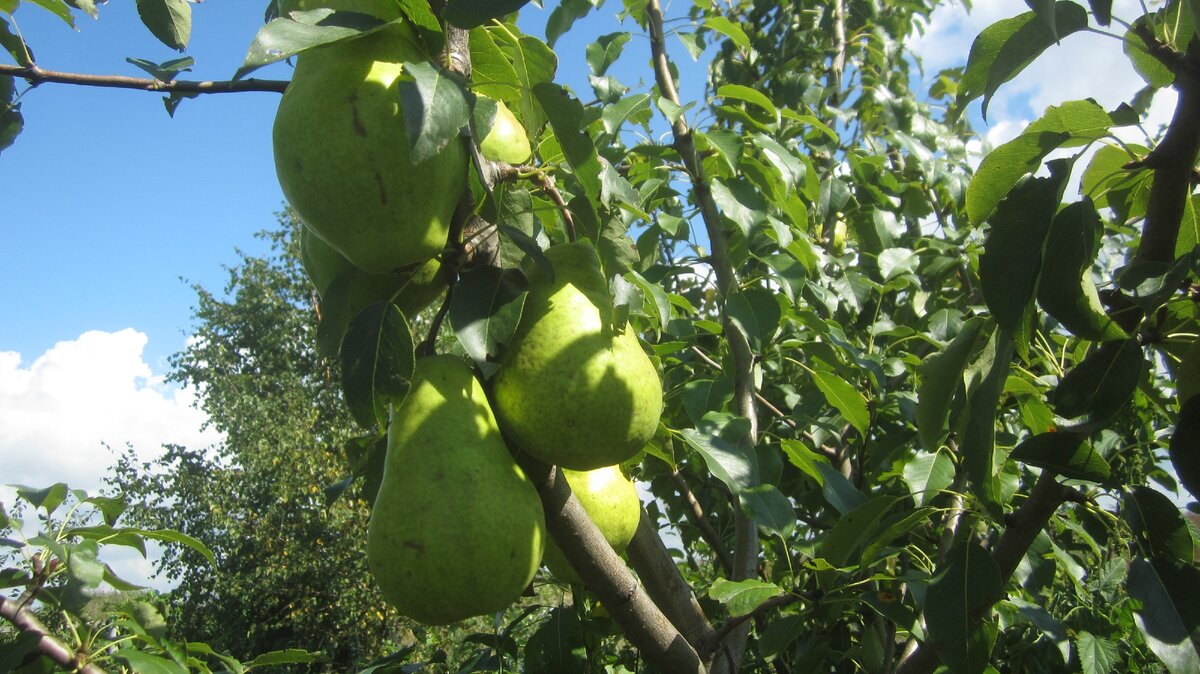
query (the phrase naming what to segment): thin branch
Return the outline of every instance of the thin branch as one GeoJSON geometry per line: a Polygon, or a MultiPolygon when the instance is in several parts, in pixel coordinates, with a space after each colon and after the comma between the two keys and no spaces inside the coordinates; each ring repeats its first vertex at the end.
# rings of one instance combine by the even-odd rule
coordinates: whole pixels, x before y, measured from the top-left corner
{"type": "Polygon", "coordinates": [[[811,597],[803,594],[789,593],[770,598],[749,613],[729,618],[717,631],[718,637],[722,639],[739,626],[753,619],[757,619],[774,610],[807,599],[811,599],[811,597]]]}
{"type": "Polygon", "coordinates": [[[1157,56],[1163,51],[1155,47],[1157,42],[1151,34],[1142,38],[1150,45],[1151,54],[1165,61],[1175,74],[1174,88],[1180,93],[1174,115],[1162,140],[1142,163],[1155,171],[1147,206],[1142,239],[1135,257],[1136,262],[1157,262],[1170,263],[1175,259],[1175,247],[1181,222],[1192,188],[1195,162],[1200,150],[1200,39],[1192,38],[1186,57],[1168,49],[1172,57],[1157,56]]]}
{"type": "Polygon", "coordinates": [[[27,80],[33,84],[57,83],[99,87],[129,89],[165,93],[184,93],[205,94],[250,92],[254,91],[282,93],[288,85],[288,81],[252,79],[228,81],[193,81],[183,80],[163,81],[157,79],[110,75],[93,75],[45,70],[35,65],[23,66],[0,64],[0,75],[9,75],[27,80]]]}
{"type": "Polygon", "coordinates": [[[546,472],[538,472],[531,466],[526,470],[534,479],[545,512],[547,532],[589,590],[593,592],[630,641],[657,670],[669,674],[704,674],[706,670],[697,652],[659,608],[607,542],[571,491],[560,469],[551,466],[546,472]]]}
{"type": "Polygon", "coordinates": [[[577,241],[577,236],[573,216],[569,208],[567,203],[558,189],[552,176],[547,173],[539,172],[539,183],[541,188],[551,199],[558,208],[563,218],[567,235],[569,241],[573,242],[577,241]]]}
{"type": "MultiPolygon", "coordinates": [[[[999,567],[1003,584],[1007,584],[1009,580],[1036,537],[1046,526],[1055,512],[1067,499],[1069,490],[1058,482],[1052,472],[1045,471],[1038,480],[1025,503],[1008,518],[1005,530],[991,553],[999,567]]],[[[924,642],[906,656],[895,669],[895,674],[930,674],[939,666],[940,658],[928,642],[924,642]]],[[[980,609],[980,613],[967,619],[973,619],[992,609],[990,605],[980,609]]]]}
{"type": "Polygon", "coordinates": [[[688,519],[697,529],[706,542],[713,551],[726,575],[731,575],[733,570],[733,560],[720,536],[709,521],[705,517],[704,511],[680,471],[673,471],[672,477],[676,484],[679,492],[686,502],[688,519]]]}
{"type": "Polygon", "coordinates": [[[77,653],[59,639],[53,636],[41,621],[33,614],[28,605],[31,594],[27,592],[16,599],[11,599],[0,596],[0,616],[13,625],[19,632],[32,635],[38,638],[37,650],[65,670],[82,674],[106,674],[105,670],[92,663],[86,662],[82,655],[77,653]]]}
{"type": "MultiPolygon", "coordinates": [[[[717,280],[717,289],[722,301],[737,289],[737,285],[723,222],[715,201],[692,135],[684,116],[680,115],[671,123],[674,145],[688,172],[694,196],[707,231],[712,250],[709,260],[717,280]]],[[[736,413],[749,421],[749,427],[741,442],[748,451],[755,446],[758,430],[754,377],[754,357],[746,336],[727,316],[723,314],[723,327],[732,358],[736,413]]],[[[650,36],[652,60],[656,83],[661,94],[679,107],[681,103],[667,53],[661,0],[649,0],[646,9],[646,22],[650,36]]],[[[757,526],[752,517],[735,507],[735,538],[733,580],[743,580],[757,576],[759,546],[757,526]]],[[[739,672],[749,634],[750,623],[743,623],[728,635],[714,664],[714,672],[739,672]]]]}

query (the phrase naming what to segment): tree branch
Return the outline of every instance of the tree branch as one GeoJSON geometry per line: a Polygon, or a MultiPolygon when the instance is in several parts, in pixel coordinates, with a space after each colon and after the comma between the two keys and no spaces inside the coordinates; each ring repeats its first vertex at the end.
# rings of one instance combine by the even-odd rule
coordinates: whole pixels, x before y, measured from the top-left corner
{"type": "MultiPolygon", "coordinates": [[[[1038,480],[1025,503],[1008,518],[1005,530],[991,553],[1000,569],[1002,582],[1006,585],[1035,538],[1045,527],[1054,513],[1067,499],[1070,490],[1059,483],[1050,471],[1044,471],[1038,480]]],[[[940,663],[940,658],[928,642],[923,642],[902,660],[894,674],[931,674],[940,663]]],[[[991,605],[981,611],[991,611],[991,605]]],[[[974,619],[977,615],[968,617],[974,619]]]]}
{"type": "Polygon", "coordinates": [[[696,651],[658,607],[607,542],[571,491],[561,471],[551,466],[546,473],[534,473],[532,467],[526,471],[532,476],[546,476],[541,481],[535,480],[545,513],[548,533],[572,567],[621,628],[629,640],[656,669],[667,674],[703,674],[706,670],[696,651]]]}
{"type": "MultiPolygon", "coordinates": [[[[693,193],[705,225],[712,250],[709,260],[717,279],[717,289],[722,301],[738,288],[730,257],[725,229],[690,130],[681,114],[672,124],[674,147],[679,153],[690,178],[693,193]]],[[[735,388],[735,412],[749,421],[749,429],[740,442],[745,450],[752,451],[756,443],[758,425],[755,395],[753,354],[745,334],[723,312],[722,323],[732,359],[735,388]]],[[[667,54],[663,16],[660,0],[649,0],[646,10],[646,19],[650,37],[652,60],[657,85],[661,94],[677,105],[681,104],[667,54]]],[[[734,565],[731,580],[743,580],[757,576],[759,547],[757,526],[753,519],[742,511],[734,494],[735,530],[734,565]]],[[[749,623],[744,623],[729,634],[714,664],[714,672],[735,672],[739,670],[749,634],[749,623]]]]}
{"type": "Polygon", "coordinates": [[[32,598],[31,593],[27,592],[16,599],[10,599],[0,596],[0,615],[22,633],[33,635],[38,638],[37,650],[67,671],[83,674],[106,674],[105,670],[94,664],[86,662],[84,658],[54,636],[50,632],[32,612],[27,604],[32,598]]]}
{"type": "Polygon", "coordinates": [[[706,617],[691,588],[683,578],[659,535],[656,525],[643,508],[637,530],[626,551],[627,557],[655,603],[698,653],[702,654],[711,650],[716,643],[716,633],[706,617]]]}
{"type": "Polygon", "coordinates": [[[1139,33],[1154,55],[1176,74],[1174,87],[1179,93],[1176,109],[1163,139],[1142,163],[1155,171],[1148,202],[1141,243],[1135,256],[1135,262],[1152,262],[1171,263],[1175,258],[1175,248],[1181,221],[1192,190],[1195,163],[1200,150],[1200,38],[1192,37],[1187,55],[1181,55],[1160,44],[1148,30],[1139,33]],[[1164,48],[1171,56],[1163,55],[1164,48]]]}
{"type": "Polygon", "coordinates": [[[92,75],[45,70],[35,65],[23,66],[0,64],[0,75],[8,75],[24,79],[36,85],[46,82],[110,88],[120,88],[165,93],[173,92],[203,94],[249,92],[253,91],[282,93],[288,85],[288,81],[252,79],[229,81],[191,81],[183,80],[163,81],[157,79],[110,75],[92,75]]]}

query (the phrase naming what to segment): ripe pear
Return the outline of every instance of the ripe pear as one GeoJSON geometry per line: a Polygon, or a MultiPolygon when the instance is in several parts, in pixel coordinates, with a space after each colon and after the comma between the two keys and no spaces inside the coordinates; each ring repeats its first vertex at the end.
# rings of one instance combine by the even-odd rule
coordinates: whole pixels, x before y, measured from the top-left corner
{"type": "Polygon", "coordinates": [[[529,160],[532,154],[530,143],[524,128],[504,102],[477,95],[474,110],[474,121],[476,132],[483,135],[480,141],[480,152],[485,159],[512,164],[521,164],[529,160]]]}
{"type": "Polygon", "coordinates": [[[294,75],[280,103],[273,127],[274,156],[278,178],[285,196],[307,227],[357,266],[372,273],[384,273],[434,257],[445,247],[451,218],[466,184],[467,157],[462,143],[453,140],[440,153],[418,164],[412,163],[398,81],[405,61],[427,61],[407,25],[397,24],[375,33],[311,49],[300,56],[294,75]]]}
{"type": "MultiPolygon", "coordinates": [[[[634,484],[623,474],[618,466],[609,466],[587,471],[561,470],[576,497],[607,541],[618,554],[623,553],[636,532],[640,517],[640,503],[634,484]]],[[[544,564],[560,580],[570,583],[579,583],[580,579],[557,546],[551,540],[545,548],[544,564]]]]}
{"type": "Polygon", "coordinates": [[[594,249],[586,242],[554,246],[545,253],[554,271],[553,278],[533,278],[516,334],[505,349],[493,381],[496,413],[503,430],[523,450],[542,461],[575,470],[587,470],[618,464],[635,456],[655,433],[662,410],[662,384],[656,369],[629,326],[612,326],[596,305],[607,302],[607,287],[594,249]]]}
{"type": "Polygon", "coordinates": [[[447,287],[440,259],[434,258],[409,271],[395,273],[377,274],[367,272],[355,266],[307,227],[302,227],[300,235],[300,255],[302,266],[315,287],[322,302],[323,315],[330,315],[329,307],[324,306],[328,292],[334,281],[341,278],[346,287],[337,299],[347,302],[346,311],[332,312],[346,317],[347,322],[368,306],[378,302],[393,301],[410,320],[442,294],[447,287]]]}
{"type": "Polygon", "coordinates": [[[367,546],[368,564],[386,599],[403,614],[425,624],[439,625],[505,609],[528,586],[541,561],[545,538],[544,514],[536,490],[507,450],[483,390],[466,361],[453,356],[441,355],[418,359],[409,394],[395,410],[389,427],[384,473],[369,524],[367,546]]]}

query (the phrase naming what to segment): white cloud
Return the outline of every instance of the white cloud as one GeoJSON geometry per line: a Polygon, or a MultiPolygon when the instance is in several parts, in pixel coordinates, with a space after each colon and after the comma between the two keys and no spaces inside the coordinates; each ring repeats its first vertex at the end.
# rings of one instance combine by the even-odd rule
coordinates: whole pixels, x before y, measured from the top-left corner
{"type": "Polygon", "coordinates": [[[194,392],[164,384],[162,375],[154,373],[142,357],[148,336],[130,328],[113,333],[88,331],[75,340],[60,342],[23,368],[20,353],[0,351],[0,452],[5,468],[3,482],[43,486],[63,480],[73,487],[97,491],[115,450],[121,452],[128,442],[144,460],[159,456],[163,443],[177,443],[195,447],[210,445],[220,439],[214,431],[200,431],[206,416],[193,406],[194,392]]]}
{"type": "MultiPolygon", "coordinates": [[[[128,443],[142,461],[160,456],[162,445],[175,443],[197,448],[219,443],[220,435],[212,430],[200,430],[206,418],[203,412],[193,407],[196,392],[166,384],[161,374],[153,372],[143,356],[148,336],[131,328],[115,332],[89,331],[70,341],[62,341],[24,367],[20,353],[0,350],[0,485],[19,484],[42,488],[58,481],[96,494],[109,468],[128,443]]],[[[133,582],[146,582],[150,577],[149,563],[136,554],[123,554],[112,548],[103,558],[113,563],[118,574],[133,582]]],[[[0,486],[0,501],[11,507],[13,492],[0,486]]]]}
{"type": "MultiPolygon", "coordinates": [[[[989,105],[987,121],[990,127],[1019,128],[1042,115],[1046,107],[1070,100],[1092,98],[1108,109],[1130,100],[1145,84],[1123,53],[1121,41],[1113,36],[1123,34],[1124,29],[1115,21],[1108,28],[1098,28],[1112,36],[1081,31],[1065,37],[1060,45],[1051,47],[1015,78],[1001,86],[989,105]]],[[[933,14],[923,36],[914,43],[914,49],[922,58],[928,77],[932,78],[941,69],[965,65],[972,41],[984,29],[995,22],[1028,11],[1028,6],[1020,0],[977,0],[969,13],[959,4],[943,4],[933,14]]],[[[1162,92],[1156,99],[1149,120],[1151,126],[1167,122],[1174,107],[1174,92],[1162,92]]],[[[1131,20],[1142,14],[1139,0],[1117,0],[1113,4],[1113,17],[1131,20]]],[[[979,101],[972,104],[972,112],[978,110],[979,101]]]]}

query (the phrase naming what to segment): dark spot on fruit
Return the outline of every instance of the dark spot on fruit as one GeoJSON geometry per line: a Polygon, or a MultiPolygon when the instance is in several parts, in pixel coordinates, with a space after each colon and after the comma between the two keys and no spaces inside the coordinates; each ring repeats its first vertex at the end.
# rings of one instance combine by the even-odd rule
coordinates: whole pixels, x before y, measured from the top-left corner
{"type": "Polygon", "coordinates": [[[352,122],[355,133],[361,137],[366,137],[367,131],[360,120],[356,103],[357,99],[357,95],[352,95],[350,101],[350,107],[352,114],[352,122]]]}
{"type": "Polygon", "coordinates": [[[425,546],[420,541],[412,540],[408,540],[403,543],[403,547],[409,548],[415,550],[420,554],[424,554],[425,550],[425,546]]]}
{"type": "Polygon", "coordinates": [[[376,171],[374,175],[377,185],[379,191],[380,201],[381,204],[386,204],[388,200],[387,192],[381,175],[376,171]]]}

